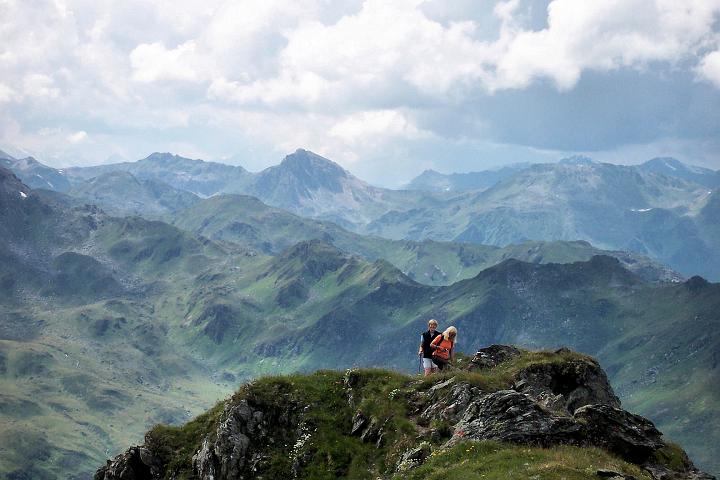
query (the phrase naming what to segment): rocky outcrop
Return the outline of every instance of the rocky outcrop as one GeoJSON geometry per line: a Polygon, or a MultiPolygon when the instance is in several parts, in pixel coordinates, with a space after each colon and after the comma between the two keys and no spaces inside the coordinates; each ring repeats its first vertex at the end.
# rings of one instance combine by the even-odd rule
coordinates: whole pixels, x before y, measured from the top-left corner
{"type": "Polygon", "coordinates": [[[494,440],[514,443],[547,446],[555,444],[580,444],[584,437],[584,428],[572,418],[558,415],[547,410],[534,401],[527,395],[511,390],[502,390],[478,398],[467,407],[462,417],[455,427],[454,436],[450,443],[456,443],[460,438],[478,440],[494,440]]]}
{"type": "Polygon", "coordinates": [[[161,478],[162,466],[159,460],[147,448],[141,447],[132,447],[122,454],[118,456],[112,461],[108,460],[106,465],[98,470],[94,476],[94,480],[157,480],[161,478]]]}
{"type": "Polygon", "coordinates": [[[663,447],[662,435],[649,420],[639,416],[609,405],[586,405],[575,411],[574,418],[586,426],[585,433],[588,443],[604,448],[633,463],[641,464],[647,461],[653,452],[663,447]]]}
{"type": "MultiPolygon", "coordinates": [[[[347,430],[338,434],[352,437],[383,452],[393,449],[397,451],[386,471],[390,474],[406,471],[424,463],[434,450],[448,448],[460,442],[489,440],[544,447],[561,444],[599,447],[643,468],[656,480],[706,480],[715,478],[696,470],[682,450],[666,445],[661,434],[649,420],[623,410],[603,371],[593,359],[561,350],[532,361],[518,361],[509,388],[496,390],[483,383],[481,374],[477,383],[469,381],[463,374],[441,380],[428,387],[426,381],[408,380],[408,389],[394,389],[388,400],[403,402],[410,422],[418,432],[416,445],[392,445],[392,414],[367,413],[361,409],[369,393],[363,390],[364,373],[351,369],[334,382],[341,404],[347,430]],[[675,462],[663,462],[660,452],[675,451],[675,462]]],[[[278,455],[284,457],[286,476],[302,476],[303,469],[317,460],[306,447],[319,426],[307,413],[314,405],[298,401],[281,388],[256,398],[248,393],[229,402],[213,430],[207,432],[192,457],[192,478],[210,480],[268,478],[278,455]]],[[[158,459],[167,457],[152,451],[152,441],[145,446],[131,448],[99,470],[94,480],[149,480],[177,477],[158,459]]],[[[513,347],[492,346],[476,355],[469,369],[491,369],[525,354],[513,347]]],[[[597,475],[603,478],[633,478],[615,470],[598,470],[597,475]]]]}
{"type": "Polygon", "coordinates": [[[231,479],[247,479],[255,477],[255,472],[259,470],[265,460],[264,447],[274,443],[293,444],[302,433],[298,431],[298,419],[295,405],[282,404],[264,409],[245,399],[227,407],[213,436],[215,440],[205,439],[200,450],[192,457],[193,471],[196,478],[204,480],[231,479]]]}
{"type": "Polygon", "coordinates": [[[513,386],[514,390],[528,394],[541,404],[554,410],[561,410],[571,414],[577,409],[585,405],[600,404],[620,408],[620,401],[613,391],[606,375],[598,364],[588,359],[574,360],[561,363],[541,363],[529,366],[517,375],[517,379],[513,386]]]}

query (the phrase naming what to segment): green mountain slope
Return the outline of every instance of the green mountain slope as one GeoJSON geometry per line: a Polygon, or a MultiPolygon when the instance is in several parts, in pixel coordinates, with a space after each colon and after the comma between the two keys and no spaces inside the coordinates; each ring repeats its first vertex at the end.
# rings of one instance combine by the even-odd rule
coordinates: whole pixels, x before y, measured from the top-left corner
{"type": "Polygon", "coordinates": [[[570,264],[532,264],[509,260],[445,288],[417,283],[385,260],[368,262],[320,241],[302,242],[272,257],[235,244],[212,241],[159,221],[110,217],[93,207],[69,207],[32,192],[11,174],[0,171],[0,271],[23,273],[2,276],[3,294],[0,306],[0,378],[1,474],[36,478],[82,478],[107,455],[138,439],[153,422],[180,423],[238,385],[260,374],[368,365],[415,370],[417,335],[431,316],[460,327],[460,349],[499,341],[531,346],[569,345],[598,356],[641,413],[657,414],[661,427],[688,444],[693,458],[715,472],[718,399],[715,391],[717,339],[718,286],[693,280],[675,285],[649,283],[623,268],[617,260],[605,256],[570,264]],[[692,428],[701,422],[710,430],[700,443],[692,428]],[[683,393],[691,377],[696,405],[683,393]],[[669,411],[689,420],[687,430],[678,419],[662,416],[669,411]],[[644,337],[651,338],[649,350],[635,348],[644,337]],[[654,369],[654,383],[645,382],[647,370],[654,369]],[[382,348],[390,338],[393,349],[382,348]]]}
{"type": "Polygon", "coordinates": [[[433,285],[445,285],[474,276],[482,270],[510,258],[536,263],[566,263],[590,259],[593,255],[604,254],[616,256],[628,268],[649,280],[680,280],[679,275],[641,255],[615,251],[604,251],[593,247],[586,242],[531,242],[503,247],[431,241],[388,240],[380,237],[359,235],[331,223],[299,217],[283,210],[266,205],[254,197],[238,195],[219,195],[202,201],[172,216],[173,224],[183,229],[215,240],[233,242],[269,254],[276,254],[297,242],[318,239],[370,261],[385,259],[418,282],[433,285]]]}

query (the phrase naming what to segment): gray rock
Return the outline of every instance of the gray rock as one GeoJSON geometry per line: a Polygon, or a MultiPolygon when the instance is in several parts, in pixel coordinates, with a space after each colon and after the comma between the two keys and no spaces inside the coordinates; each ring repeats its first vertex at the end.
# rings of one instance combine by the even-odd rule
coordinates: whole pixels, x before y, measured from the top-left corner
{"type": "Polygon", "coordinates": [[[488,347],[483,348],[477,351],[470,363],[468,367],[469,370],[478,369],[485,369],[492,368],[512,358],[519,356],[521,352],[516,348],[512,346],[494,344],[488,347]]]}
{"type": "Polygon", "coordinates": [[[665,446],[661,439],[662,435],[649,420],[620,409],[607,405],[587,405],[576,410],[574,414],[575,419],[583,423],[587,430],[588,443],[601,447],[614,453],[626,460],[633,463],[640,464],[646,461],[654,451],[665,446]]]}
{"type": "Polygon", "coordinates": [[[649,473],[650,473],[654,480],[715,480],[716,477],[700,471],[695,468],[696,467],[691,466],[685,471],[679,472],[671,470],[663,466],[646,464],[642,467],[649,473]]]}
{"type": "Polygon", "coordinates": [[[423,464],[432,452],[432,448],[429,442],[421,442],[419,446],[408,450],[403,454],[396,468],[396,472],[400,472],[409,470],[423,464]]]}
{"type": "Polygon", "coordinates": [[[548,408],[568,414],[572,414],[577,408],[587,405],[600,404],[620,408],[621,404],[610,385],[605,373],[598,364],[589,360],[575,360],[560,363],[536,364],[530,366],[519,373],[513,389],[529,395],[548,408]]]}
{"type": "Polygon", "coordinates": [[[162,478],[160,462],[156,458],[150,451],[142,447],[132,447],[125,452],[117,456],[112,460],[108,460],[106,465],[98,470],[94,476],[94,480],[157,480],[162,478]]]}
{"type": "Polygon", "coordinates": [[[434,419],[456,422],[460,416],[471,402],[482,395],[481,390],[466,383],[462,383],[454,384],[449,391],[445,388],[451,384],[444,382],[442,383],[447,385],[442,389],[431,388],[427,393],[427,397],[423,400],[427,406],[423,410],[420,416],[427,424],[434,419]]]}
{"type": "Polygon", "coordinates": [[[638,480],[634,476],[621,473],[616,471],[605,469],[599,469],[595,472],[597,476],[603,478],[617,479],[628,480],[638,480]]]}
{"type": "Polygon", "coordinates": [[[454,436],[449,443],[453,444],[463,438],[479,440],[494,440],[522,444],[528,444],[548,446],[554,444],[574,444],[581,443],[584,437],[583,427],[572,418],[557,415],[541,407],[527,395],[511,390],[502,390],[481,398],[469,405],[454,430],[454,436]]]}
{"type": "Polygon", "coordinates": [[[201,447],[192,459],[194,474],[202,480],[239,479],[253,478],[263,459],[263,447],[281,439],[287,443],[295,442],[294,428],[298,423],[294,417],[296,405],[288,404],[280,404],[269,413],[251,405],[247,400],[242,400],[233,405],[228,406],[216,430],[214,443],[205,438],[201,447]]]}
{"type": "Polygon", "coordinates": [[[358,411],[353,418],[353,423],[350,434],[353,435],[360,435],[367,424],[368,420],[362,412],[358,411]]]}

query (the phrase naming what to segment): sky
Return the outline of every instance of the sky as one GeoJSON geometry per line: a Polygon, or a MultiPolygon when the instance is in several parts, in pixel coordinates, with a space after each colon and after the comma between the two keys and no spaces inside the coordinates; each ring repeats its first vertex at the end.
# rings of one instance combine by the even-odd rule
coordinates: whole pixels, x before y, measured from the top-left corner
{"type": "Polygon", "coordinates": [[[157,151],[241,165],[253,172],[274,164],[299,147],[331,158],[362,179],[381,186],[399,186],[429,167],[445,173],[475,171],[516,162],[548,162],[576,153],[612,163],[636,164],[657,156],[673,156],[684,162],[720,170],[720,0],[511,0],[507,1],[463,0],[264,0],[218,1],[0,0],[0,148],[16,156],[32,155],[50,166],[89,165],[139,159],[157,151]]]}

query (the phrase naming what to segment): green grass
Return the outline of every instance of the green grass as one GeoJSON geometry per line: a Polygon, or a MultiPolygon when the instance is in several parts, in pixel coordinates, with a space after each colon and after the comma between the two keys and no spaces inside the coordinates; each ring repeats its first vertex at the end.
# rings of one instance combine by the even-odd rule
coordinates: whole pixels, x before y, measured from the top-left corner
{"type": "MultiPolygon", "coordinates": [[[[548,364],[561,364],[569,362],[581,362],[596,363],[591,357],[572,351],[563,351],[559,353],[551,351],[533,351],[521,350],[521,355],[511,358],[491,369],[486,369],[470,371],[459,370],[450,368],[429,377],[425,377],[413,383],[413,388],[417,391],[424,391],[441,381],[453,379],[458,383],[467,383],[477,387],[486,392],[491,392],[511,388],[518,373],[531,365],[548,364]]],[[[468,364],[469,356],[461,355],[453,362],[458,365],[468,364]]]]}
{"type": "Polygon", "coordinates": [[[481,442],[467,441],[459,443],[447,450],[435,450],[425,465],[394,475],[394,480],[491,480],[519,479],[536,480],[597,480],[597,469],[607,469],[630,475],[643,480],[651,480],[650,476],[635,465],[628,464],[599,449],[562,446],[551,448],[539,448],[511,445],[494,442],[481,442]]]}

